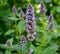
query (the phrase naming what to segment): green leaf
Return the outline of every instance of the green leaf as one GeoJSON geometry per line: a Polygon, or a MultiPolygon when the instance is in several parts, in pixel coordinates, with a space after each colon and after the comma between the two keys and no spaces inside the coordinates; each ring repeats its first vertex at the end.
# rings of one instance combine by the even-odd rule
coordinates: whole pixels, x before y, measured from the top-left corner
{"type": "Polygon", "coordinates": [[[12,46],[11,50],[21,51],[21,45],[16,44],[12,46]]]}
{"type": "Polygon", "coordinates": [[[11,54],[11,51],[10,50],[6,50],[5,53],[6,54],[11,54]]]}
{"type": "Polygon", "coordinates": [[[52,46],[45,48],[46,49],[42,51],[42,54],[56,54],[54,53],[58,50],[58,46],[56,45],[52,45],[52,46]]]}
{"type": "Polygon", "coordinates": [[[26,26],[25,21],[20,21],[18,24],[18,30],[20,34],[24,32],[26,28],[26,26]]]}
{"type": "Polygon", "coordinates": [[[52,36],[47,36],[46,41],[45,39],[45,44],[47,44],[51,42],[52,38],[52,36]]]}
{"type": "Polygon", "coordinates": [[[58,33],[52,33],[53,37],[53,38],[57,39],[56,38],[60,37],[60,32],[56,32],[58,33]]]}
{"type": "Polygon", "coordinates": [[[60,13],[60,6],[57,6],[56,9],[57,12],[60,13]]]}
{"type": "Polygon", "coordinates": [[[36,50],[34,46],[32,45],[30,45],[30,48],[34,50],[36,50]]]}
{"type": "Polygon", "coordinates": [[[50,3],[52,1],[50,0],[45,0],[46,3],[50,3]]]}
{"type": "Polygon", "coordinates": [[[20,39],[20,36],[18,36],[14,37],[18,40],[20,39]]]}
{"type": "Polygon", "coordinates": [[[13,42],[13,38],[10,38],[9,41],[13,42]]]}
{"type": "Polygon", "coordinates": [[[18,20],[19,20],[19,19],[13,16],[14,17],[10,17],[7,19],[15,21],[18,20]]]}
{"type": "Polygon", "coordinates": [[[0,48],[7,49],[7,48],[6,44],[0,44],[0,48]]]}
{"type": "Polygon", "coordinates": [[[29,48],[29,44],[26,42],[22,47],[21,45],[21,50],[22,54],[27,54],[29,48]]]}
{"type": "Polygon", "coordinates": [[[53,36],[51,35],[52,34],[46,31],[44,31],[44,34],[45,44],[47,44],[51,42],[53,36]]]}
{"type": "Polygon", "coordinates": [[[35,0],[36,3],[38,3],[42,1],[45,1],[43,0],[35,0]]]}
{"type": "Polygon", "coordinates": [[[2,54],[4,53],[0,51],[0,54],[2,54]]]}
{"type": "Polygon", "coordinates": [[[15,30],[13,29],[9,30],[5,33],[5,37],[7,35],[11,35],[10,34],[15,32],[15,30]]]}
{"type": "Polygon", "coordinates": [[[43,32],[45,31],[41,30],[39,26],[36,26],[36,32],[43,32]]]}

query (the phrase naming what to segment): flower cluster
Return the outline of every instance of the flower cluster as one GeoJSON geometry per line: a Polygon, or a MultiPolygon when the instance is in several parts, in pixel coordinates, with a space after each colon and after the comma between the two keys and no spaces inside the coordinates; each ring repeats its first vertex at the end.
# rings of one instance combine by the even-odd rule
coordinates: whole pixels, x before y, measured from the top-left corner
{"type": "Polygon", "coordinates": [[[52,31],[53,29],[53,24],[54,26],[53,19],[53,15],[51,13],[48,18],[48,20],[50,23],[50,24],[48,28],[48,30],[52,31]]]}
{"type": "Polygon", "coordinates": [[[40,12],[41,14],[45,15],[46,11],[46,9],[44,3],[41,3],[40,12]]]}
{"type": "Polygon", "coordinates": [[[27,8],[26,15],[26,26],[27,30],[26,28],[27,33],[29,33],[28,38],[29,41],[32,37],[33,41],[35,39],[33,37],[36,35],[35,28],[36,27],[35,22],[34,9],[30,3],[29,3],[27,8]],[[29,40],[29,38],[30,38],[30,39],[29,40]]]}

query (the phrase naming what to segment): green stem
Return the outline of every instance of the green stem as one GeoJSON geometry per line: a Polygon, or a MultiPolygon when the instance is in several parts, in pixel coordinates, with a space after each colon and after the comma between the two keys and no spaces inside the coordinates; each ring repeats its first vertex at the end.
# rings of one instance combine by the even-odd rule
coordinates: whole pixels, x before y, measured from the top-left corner
{"type": "Polygon", "coordinates": [[[17,37],[18,33],[17,21],[15,21],[15,28],[16,35],[17,37]]]}

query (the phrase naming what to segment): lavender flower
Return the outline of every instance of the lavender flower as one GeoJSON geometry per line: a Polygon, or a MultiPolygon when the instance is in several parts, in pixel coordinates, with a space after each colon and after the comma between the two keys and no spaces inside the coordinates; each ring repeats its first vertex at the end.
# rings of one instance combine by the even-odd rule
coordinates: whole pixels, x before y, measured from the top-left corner
{"type": "Polygon", "coordinates": [[[34,9],[30,3],[28,4],[27,11],[26,11],[26,31],[27,31],[27,33],[29,33],[30,34],[30,36],[28,34],[29,38],[27,39],[31,40],[34,39],[35,34],[34,33],[35,31],[36,24],[35,23],[34,9]],[[31,39],[28,39],[31,38],[31,39]],[[32,34],[32,35],[31,34],[32,34]]]}
{"type": "Polygon", "coordinates": [[[51,22],[53,21],[53,15],[51,13],[48,18],[48,21],[51,22]]]}
{"type": "Polygon", "coordinates": [[[24,13],[21,9],[20,16],[23,20],[24,16],[24,13]]]}
{"type": "Polygon", "coordinates": [[[13,13],[15,13],[16,15],[17,11],[17,10],[15,6],[13,6],[12,9],[13,13]]]}
{"type": "Polygon", "coordinates": [[[12,42],[8,40],[6,42],[6,46],[12,47],[10,46],[12,46],[12,42]]]}
{"type": "Polygon", "coordinates": [[[53,30],[53,26],[54,24],[55,23],[51,22],[48,28],[48,30],[52,31],[53,30]]]}
{"type": "Polygon", "coordinates": [[[26,39],[25,36],[22,35],[21,39],[20,40],[20,44],[23,45],[26,43],[26,39]]]}
{"type": "Polygon", "coordinates": [[[41,3],[40,12],[41,14],[45,15],[46,11],[46,9],[44,3],[41,3]]]}
{"type": "Polygon", "coordinates": [[[32,54],[33,53],[33,49],[29,49],[28,54],[32,54]]]}

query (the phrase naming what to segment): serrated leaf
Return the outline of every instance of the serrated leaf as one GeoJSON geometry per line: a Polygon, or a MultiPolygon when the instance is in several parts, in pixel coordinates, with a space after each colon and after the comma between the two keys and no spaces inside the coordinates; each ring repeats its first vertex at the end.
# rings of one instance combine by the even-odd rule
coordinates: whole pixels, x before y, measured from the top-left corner
{"type": "Polygon", "coordinates": [[[20,21],[18,24],[18,30],[20,34],[24,32],[26,28],[25,21],[20,21]]]}
{"type": "Polygon", "coordinates": [[[12,50],[21,51],[21,45],[16,44],[12,46],[12,50]]]}
{"type": "Polygon", "coordinates": [[[54,53],[58,50],[58,46],[56,45],[52,45],[52,46],[45,48],[46,49],[42,51],[42,54],[56,54],[54,53]]]}
{"type": "Polygon", "coordinates": [[[10,34],[15,32],[15,30],[13,29],[9,30],[5,33],[5,37],[7,35],[11,35],[10,34]]]}
{"type": "Polygon", "coordinates": [[[36,32],[43,32],[45,31],[41,30],[39,26],[36,26],[36,32]]]}
{"type": "Polygon", "coordinates": [[[11,51],[10,50],[6,50],[5,53],[6,54],[11,54],[11,51]]]}

